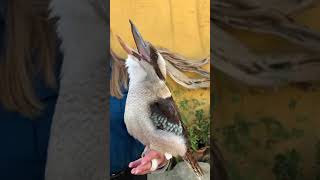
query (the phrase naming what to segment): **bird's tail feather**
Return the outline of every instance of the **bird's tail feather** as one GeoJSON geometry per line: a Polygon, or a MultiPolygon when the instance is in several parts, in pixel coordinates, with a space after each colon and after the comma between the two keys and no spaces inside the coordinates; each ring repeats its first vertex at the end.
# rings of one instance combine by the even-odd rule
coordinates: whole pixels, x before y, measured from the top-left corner
{"type": "Polygon", "coordinates": [[[188,163],[187,164],[191,167],[193,171],[199,179],[203,179],[202,178],[204,174],[203,171],[198,162],[194,157],[190,149],[188,149],[184,157],[183,158],[184,161],[188,163]]]}

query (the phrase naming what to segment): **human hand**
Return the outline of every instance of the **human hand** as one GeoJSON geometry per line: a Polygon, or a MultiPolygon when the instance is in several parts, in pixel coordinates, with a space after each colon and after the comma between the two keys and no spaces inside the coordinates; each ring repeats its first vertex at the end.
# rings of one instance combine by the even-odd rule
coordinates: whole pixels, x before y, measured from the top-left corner
{"type": "Polygon", "coordinates": [[[132,168],[131,173],[135,175],[142,175],[150,173],[151,171],[152,162],[150,162],[154,159],[157,160],[158,164],[158,168],[164,167],[168,162],[164,154],[159,153],[158,151],[150,150],[145,154],[145,156],[135,161],[129,163],[129,168],[132,168]]]}

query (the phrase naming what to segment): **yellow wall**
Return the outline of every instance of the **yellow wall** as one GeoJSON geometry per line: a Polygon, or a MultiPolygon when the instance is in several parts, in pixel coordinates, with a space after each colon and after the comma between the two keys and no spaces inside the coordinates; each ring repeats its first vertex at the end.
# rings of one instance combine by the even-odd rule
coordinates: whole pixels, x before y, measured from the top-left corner
{"type": "MultiPolygon", "coordinates": [[[[217,138],[226,158],[229,163],[229,171],[233,179],[240,180],[271,180],[275,179],[272,169],[276,162],[274,157],[278,154],[282,154],[291,149],[295,149],[301,157],[299,161],[299,167],[303,169],[298,171],[303,174],[296,178],[300,180],[308,179],[315,180],[317,175],[320,179],[320,165],[316,163],[316,145],[320,140],[320,91],[307,91],[294,87],[287,87],[269,90],[265,90],[261,88],[249,88],[230,79],[226,76],[218,73],[217,82],[214,86],[216,94],[215,125],[217,132],[217,138]],[[270,122],[271,128],[267,130],[265,126],[270,122]]],[[[278,38],[271,36],[258,34],[242,31],[230,30],[236,37],[258,52],[293,51],[300,48],[278,38]]],[[[320,2],[315,7],[300,14],[296,18],[299,23],[309,25],[311,28],[320,32],[320,25],[319,21],[320,11],[320,2]]],[[[286,166],[295,164],[291,162],[286,166]]]]}
{"type": "MultiPolygon", "coordinates": [[[[210,52],[210,0],[171,0],[167,1],[161,0],[111,0],[110,5],[111,46],[114,51],[123,57],[127,56],[120,46],[114,35],[118,35],[133,47],[135,47],[130,28],[129,19],[131,19],[137,27],[145,39],[157,46],[167,48],[184,56],[190,58],[201,58],[208,57],[210,52]]],[[[210,97],[209,90],[187,90],[182,88],[169,80],[168,83],[173,93],[177,104],[186,99],[197,99],[203,103],[196,108],[201,108],[205,110],[205,112],[209,112],[209,102],[210,97]]],[[[188,116],[188,120],[194,117],[189,117],[188,114],[192,115],[193,109],[188,110],[183,113],[188,116]]],[[[205,68],[209,70],[209,65],[205,68]]]]}

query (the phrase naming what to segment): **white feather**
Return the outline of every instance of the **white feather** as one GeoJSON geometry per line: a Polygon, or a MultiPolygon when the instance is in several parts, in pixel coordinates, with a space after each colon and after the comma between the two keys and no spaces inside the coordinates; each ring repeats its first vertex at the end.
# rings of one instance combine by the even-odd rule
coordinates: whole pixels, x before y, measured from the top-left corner
{"type": "Polygon", "coordinates": [[[132,55],[128,55],[128,57],[126,61],[126,65],[128,73],[130,79],[130,83],[139,83],[145,80],[146,78],[147,74],[144,70],[142,66],[141,66],[138,61],[140,61],[133,56],[132,55]]]}
{"type": "Polygon", "coordinates": [[[161,54],[158,52],[158,61],[157,61],[159,68],[161,72],[165,79],[166,77],[166,63],[161,54]]]}
{"type": "MultiPolygon", "coordinates": [[[[164,153],[172,154],[174,156],[184,156],[187,150],[186,143],[184,137],[175,135],[174,133],[168,132],[161,130],[156,129],[152,122],[150,118],[151,113],[148,106],[159,98],[164,98],[172,96],[170,92],[164,81],[160,80],[159,78],[155,78],[157,74],[146,68],[152,68],[152,66],[140,61],[133,56],[129,55],[126,61],[126,65],[128,69],[128,73],[130,79],[128,96],[127,96],[125,113],[124,117],[126,126],[129,133],[130,134],[144,144],[154,150],[164,153]]],[[[163,62],[161,65],[165,65],[163,62]]]]}

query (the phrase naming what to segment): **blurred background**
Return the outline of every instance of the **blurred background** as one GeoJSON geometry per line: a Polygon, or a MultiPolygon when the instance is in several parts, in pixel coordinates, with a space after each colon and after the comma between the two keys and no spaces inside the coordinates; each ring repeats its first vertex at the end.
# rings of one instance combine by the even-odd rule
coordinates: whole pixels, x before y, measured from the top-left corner
{"type": "MultiPolygon", "coordinates": [[[[260,87],[250,86],[243,82],[236,80],[222,71],[217,70],[213,72],[215,78],[214,83],[214,94],[215,108],[213,113],[215,121],[213,125],[214,131],[214,136],[221,148],[227,163],[228,174],[231,180],[320,180],[320,123],[319,119],[320,115],[320,93],[319,86],[315,83],[301,83],[294,85],[287,85],[280,87],[260,87]]],[[[276,36],[231,28],[225,26],[224,29],[243,44],[257,54],[262,55],[283,52],[290,54],[303,50],[307,53],[308,49],[292,43],[276,36]]],[[[309,28],[317,33],[320,32],[319,15],[320,17],[320,4],[318,0],[312,6],[300,12],[294,13],[292,21],[298,24],[309,28]]],[[[296,73],[296,77],[303,76],[303,74],[296,73]]],[[[317,76],[320,76],[320,70],[317,76]]],[[[319,58],[315,60],[319,62],[319,58]]]]}

